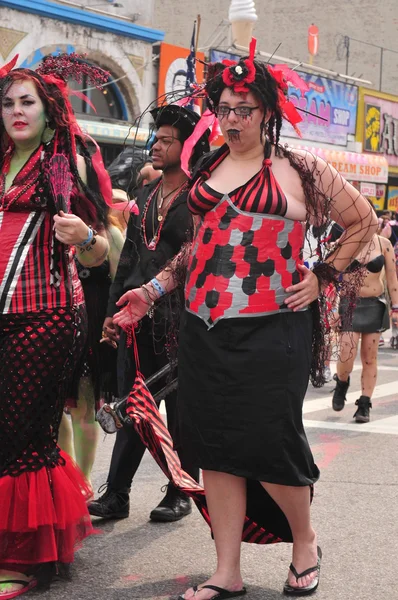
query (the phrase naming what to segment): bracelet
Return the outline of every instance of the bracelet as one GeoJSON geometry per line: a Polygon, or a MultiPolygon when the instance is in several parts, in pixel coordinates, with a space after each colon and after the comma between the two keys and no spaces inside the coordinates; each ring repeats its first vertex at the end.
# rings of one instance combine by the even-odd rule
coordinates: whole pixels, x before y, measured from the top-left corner
{"type": "Polygon", "coordinates": [[[145,287],[144,285],[140,287],[143,291],[147,301],[148,306],[151,307],[154,305],[154,301],[151,298],[148,291],[145,287]]]}
{"type": "Polygon", "coordinates": [[[398,305],[394,304],[391,306],[392,310],[398,310],[398,305]]]}
{"type": "Polygon", "coordinates": [[[82,242],[78,244],[76,244],[80,247],[84,247],[91,243],[93,239],[93,238],[97,233],[89,224],[88,229],[88,237],[82,242]]]}
{"type": "Polygon", "coordinates": [[[160,296],[158,297],[161,297],[166,294],[166,290],[164,288],[155,277],[149,282],[151,284],[155,291],[159,293],[160,296]]]}

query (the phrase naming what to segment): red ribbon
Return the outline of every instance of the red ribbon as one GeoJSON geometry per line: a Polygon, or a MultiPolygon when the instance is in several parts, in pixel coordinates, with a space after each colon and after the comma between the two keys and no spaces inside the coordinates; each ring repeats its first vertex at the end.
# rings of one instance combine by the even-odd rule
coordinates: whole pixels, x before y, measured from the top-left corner
{"type": "Polygon", "coordinates": [[[278,87],[278,106],[284,119],[291,123],[297,134],[302,137],[301,133],[297,126],[303,119],[292,102],[286,96],[289,84],[298,89],[302,95],[309,90],[309,86],[297,73],[293,71],[285,64],[279,64],[274,66],[266,66],[269,72],[276,82],[278,87]]]}

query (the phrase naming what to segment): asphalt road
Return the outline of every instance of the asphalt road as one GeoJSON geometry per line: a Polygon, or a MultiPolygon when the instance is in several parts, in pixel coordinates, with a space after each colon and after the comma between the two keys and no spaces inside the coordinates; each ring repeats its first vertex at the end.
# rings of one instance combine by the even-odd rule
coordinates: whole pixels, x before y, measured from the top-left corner
{"type": "MultiPolygon", "coordinates": [[[[359,363],[354,371],[347,405],[343,413],[334,413],[330,407],[333,382],[320,389],[309,388],[304,409],[307,432],[317,463],[321,470],[321,478],[316,487],[313,508],[313,517],[324,556],[317,600],[398,600],[397,572],[398,562],[398,354],[386,347],[379,350],[379,373],[370,424],[357,425],[352,419],[355,399],[359,397],[360,381],[359,363]]],[[[174,524],[155,524],[148,521],[149,513],[162,497],[161,487],[166,483],[165,478],[147,452],[132,489],[130,518],[118,521],[98,523],[102,533],[89,539],[78,553],[71,571],[71,581],[56,581],[48,592],[30,592],[29,597],[45,600],[173,600],[191,584],[202,582],[212,573],[215,565],[215,555],[208,527],[196,510],[189,516],[174,524]]],[[[243,570],[248,600],[279,600],[290,560],[290,545],[261,546],[247,544],[243,548],[243,570]]],[[[100,442],[93,478],[95,488],[105,482],[114,438],[105,435],[100,442]]]]}

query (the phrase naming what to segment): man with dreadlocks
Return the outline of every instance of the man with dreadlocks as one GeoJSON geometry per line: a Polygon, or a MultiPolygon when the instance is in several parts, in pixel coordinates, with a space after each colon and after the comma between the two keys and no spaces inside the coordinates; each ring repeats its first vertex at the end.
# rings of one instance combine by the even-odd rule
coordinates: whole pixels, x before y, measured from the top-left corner
{"type": "MultiPolygon", "coordinates": [[[[152,110],[151,114],[155,122],[156,133],[152,147],[153,168],[163,170],[163,174],[137,192],[138,216],[130,215],[126,237],[115,279],[110,290],[107,318],[104,323],[104,334],[111,343],[118,343],[118,387],[120,396],[128,395],[135,380],[137,366],[132,349],[124,332],[119,336],[118,328],[113,324],[113,315],[118,311],[117,302],[126,291],[144,284],[149,284],[144,301],[148,310],[154,291],[149,283],[155,274],[180,252],[182,246],[192,236],[192,217],[187,206],[188,177],[181,167],[181,154],[185,140],[190,137],[199,119],[198,115],[189,109],[175,105],[169,105],[152,110]]],[[[145,452],[145,447],[133,427],[126,427],[118,431],[111,462],[106,492],[89,506],[90,514],[103,518],[126,518],[129,514],[129,494],[133,479],[145,452]]],[[[181,302],[175,298],[166,306],[157,306],[151,317],[147,316],[143,319],[137,338],[141,372],[148,378],[169,363],[171,347],[176,335],[175,326],[179,316],[181,302]]],[[[151,511],[150,518],[155,521],[178,521],[192,511],[189,498],[170,483],[165,496],[157,507],[151,511]]],[[[165,399],[169,429],[176,440],[177,420],[177,398],[174,390],[165,399]]],[[[191,162],[195,163],[209,149],[208,136],[204,135],[198,140],[191,162]]],[[[198,480],[199,470],[186,460],[182,447],[180,457],[185,470],[198,480]]],[[[162,388],[163,380],[157,383],[156,391],[162,388]]]]}
{"type": "Polygon", "coordinates": [[[47,584],[60,563],[68,564],[73,561],[76,546],[93,531],[86,505],[89,487],[81,474],[57,445],[58,430],[63,410],[67,385],[84,346],[86,337],[86,317],[83,294],[71,249],[75,246],[78,259],[85,267],[100,265],[107,255],[109,247],[104,230],[107,207],[98,185],[100,180],[104,193],[109,183],[99,155],[92,160],[74,116],[68,96],[66,79],[72,76],[78,79],[85,73],[93,84],[99,85],[108,79],[108,74],[92,67],[77,56],[61,55],[45,59],[37,72],[15,67],[17,57],[0,70],[0,141],[1,145],[0,164],[0,380],[0,598],[5,600],[16,597],[41,583],[47,584]]]}
{"type": "MultiPolygon", "coordinates": [[[[270,67],[254,60],[255,40],[251,41],[250,56],[235,63],[210,65],[204,89],[209,109],[202,117],[206,129],[213,115],[217,115],[226,144],[203,162],[192,179],[188,205],[201,220],[189,256],[185,292],[185,310],[180,328],[179,349],[179,404],[182,444],[197,466],[203,469],[205,501],[192,484],[192,495],[212,529],[217,553],[217,571],[208,581],[187,590],[180,600],[220,600],[245,595],[240,566],[241,541],[268,543],[280,541],[293,542],[293,556],[283,593],[290,595],[306,595],[315,592],[319,582],[321,551],[309,516],[313,485],[319,476],[303,427],[302,406],[310,375],[318,386],[323,380],[323,368],[328,346],[319,309],[318,294],[329,282],[340,285],[340,275],[355,255],[370,240],[378,224],[369,203],[328,164],[309,153],[280,147],[279,136],[283,117],[296,127],[301,118],[286,96],[287,80],[304,90],[305,83],[284,65],[270,67]],[[328,256],[320,246],[320,262],[312,272],[303,265],[301,256],[305,227],[326,225],[331,218],[346,230],[328,256]]],[[[119,301],[120,312],[114,316],[114,323],[127,329],[142,319],[147,286],[126,293],[119,301]]],[[[156,275],[157,296],[173,290],[179,281],[171,267],[156,275]]],[[[139,407],[132,394],[127,412],[140,423],[139,407]]],[[[187,479],[176,466],[174,457],[170,475],[187,486],[187,479]]],[[[171,464],[165,443],[158,437],[157,444],[171,464]]],[[[155,447],[154,440],[147,439],[148,446],[155,447]]]]}

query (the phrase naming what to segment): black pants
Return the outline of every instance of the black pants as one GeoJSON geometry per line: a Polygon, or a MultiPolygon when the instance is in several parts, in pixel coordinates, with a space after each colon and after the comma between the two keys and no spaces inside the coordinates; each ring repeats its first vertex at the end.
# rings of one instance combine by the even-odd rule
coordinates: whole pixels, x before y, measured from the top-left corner
{"type": "MultiPolygon", "coordinates": [[[[116,440],[113,450],[108,480],[109,487],[115,491],[129,493],[134,476],[140,464],[146,449],[139,436],[132,425],[117,431],[116,440]]],[[[137,335],[137,340],[140,362],[140,369],[145,378],[155,373],[169,362],[164,347],[164,339],[159,341],[154,340],[149,319],[145,317],[140,331],[137,335]]],[[[126,336],[122,331],[120,338],[117,363],[118,377],[118,389],[120,398],[127,395],[131,390],[136,374],[133,347],[127,347],[126,336]]],[[[177,401],[177,391],[171,393],[165,398],[168,428],[176,446],[179,439],[178,428],[177,401]]],[[[193,466],[185,459],[183,449],[177,448],[183,469],[198,481],[199,477],[199,469],[193,466]]],[[[155,393],[162,388],[165,381],[151,385],[151,392],[155,393]]]]}

